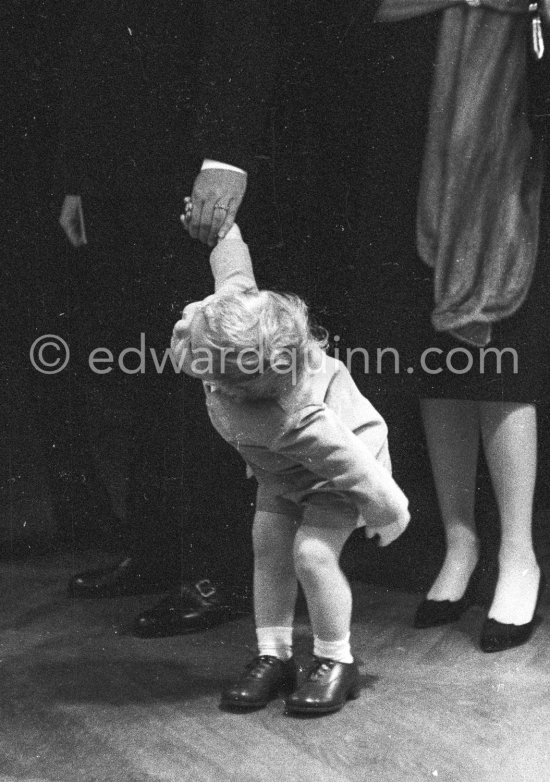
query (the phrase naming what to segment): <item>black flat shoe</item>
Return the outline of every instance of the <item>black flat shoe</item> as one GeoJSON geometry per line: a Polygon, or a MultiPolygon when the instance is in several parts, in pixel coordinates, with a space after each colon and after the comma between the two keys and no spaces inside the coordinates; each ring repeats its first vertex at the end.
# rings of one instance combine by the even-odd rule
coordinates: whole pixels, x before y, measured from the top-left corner
{"type": "Polygon", "coordinates": [[[273,656],[263,655],[255,658],[248,664],[240,678],[222,693],[221,705],[225,707],[245,709],[264,707],[282,691],[292,692],[296,685],[296,666],[293,658],[287,661],[283,661],[273,656]]]}
{"type": "Polygon", "coordinates": [[[323,714],[337,711],[342,708],[348,699],[357,699],[360,694],[359,674],[356,663],[342,663],[329,659],[315,658],[305,680],[296,691],[289,696],[286,703],[288,713],[317,714],[323,714]]]}
{"type": "Polygon", "coordinates": [[[169,576],[151,572],[142,561],[129,557],[110,567],[85,571],[71,577],[68,586],[68,596],[76,598],[110,598],[130,595],[149,594],[166,591],[172,585],[173,581],[169,576]]]}
{"type": "Polygon", "coordinates": [[[419,604],[414,617],[413,624],[415,628],[423,629],[433,627],[440,626],[458,621],[463,614],[470,606],[472,602],[469,596],[465,595],[457,601],[443,600],[440,601],[425,599],[419,604]]]}
{"type": "Polygon", "coordinates": [[[493,653],[507,650],[521,645],[527,642],[531,637],[534,631],[541,621],[541,619],[537,614],[537,610],[543,593],[546,586],[546,579],[541,570],[538,594],[533,617],[531,621],[520,625],[503,623],[491,618],[486,619],[483,626],[480,638],[480,647],[483,652],[488,653],[493,653]]]}
{"type": "Polygon", "coordinates": [[[251,607],[242,600],[240,604],[228,599],[209,579],[203,579],[194,583],[184,584],[177,591],[173,591],[152,608],[137,616],[133,625],[133,633],[142,638],[155,638],[201,631],[218,625],[249,613],[251,607]]]}

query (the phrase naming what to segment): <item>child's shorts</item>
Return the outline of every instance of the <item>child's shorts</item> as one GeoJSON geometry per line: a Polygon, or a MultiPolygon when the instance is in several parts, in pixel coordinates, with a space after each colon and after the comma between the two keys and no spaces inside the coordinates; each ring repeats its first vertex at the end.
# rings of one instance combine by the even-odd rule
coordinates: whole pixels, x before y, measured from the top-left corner
{"type": "MultiPolygon", "coordinates": [[[[248,468],[249,477],[255,475],[258,483],[256,510],[287,516],[295,519],[303,524],[331,528],[366,527],[366,521],[359,511],[344,495],[324,487],[322,481],[318,484],[320,488],[308,490],[306,486],[302,492],[296,491],[296,487],[285,485],[284,479],[279,480],[271,474],[256,475],[252,469],[248,468]]],[[[375,457],[391,474],[391,462],[387,440],[375,457]]],[[[372,536],[371,530],[366,530],[367,538],[372,536]]]]}
{"type": "Polygon", "coordinates": [[[299,523],[311,526],[339,529],[344,529],[365,526],[365,522],[357,508],[336,492],[326,491],[313,492],[304,496],[297,502],[282,496],[285,492],[284,487],[271,482],[267,484],[262,482],[258,484],[256,510],[281,515],[294,519],[299,523]]]}

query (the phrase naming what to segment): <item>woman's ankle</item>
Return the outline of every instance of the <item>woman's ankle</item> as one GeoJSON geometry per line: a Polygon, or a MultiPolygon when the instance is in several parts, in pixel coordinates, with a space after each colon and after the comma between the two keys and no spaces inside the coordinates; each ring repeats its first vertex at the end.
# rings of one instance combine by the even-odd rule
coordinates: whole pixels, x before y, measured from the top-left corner
{"type": "Polygon", "coordinates": [[[488,617],[505,624],[521,625],[530,622],[533,618],[540,589],[542,574],[538,565],[536,561],[507,563],[499,568],[499,575],[493,599],[488,613],[488,617]]]}
{"type": "Polygon", "coordinates": [[[457,601],[463,597],[479,559],[479,542],[475,536],[458,540],[451,539],[448,545],[443,565],[427,596],[430,600],[444,600],[457,601]]]}

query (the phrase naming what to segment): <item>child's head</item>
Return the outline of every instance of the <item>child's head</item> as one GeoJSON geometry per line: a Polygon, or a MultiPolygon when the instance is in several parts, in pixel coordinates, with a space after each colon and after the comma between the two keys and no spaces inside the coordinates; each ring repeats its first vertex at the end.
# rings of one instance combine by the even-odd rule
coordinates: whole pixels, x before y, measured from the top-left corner
{"type": "Polygon", "coordinates": [[[313,352],[326,347],[326,331],[319,337],[313,334],[306,305],[298,296],[268,291],[246,291],[210,296],[201,309],[201,317],[193,322],[193,350],[202,349],[210,353],[211,361],[208,374],[228,393],[239,397],[259,399],[277,397],[291,384],[297,384],[313,352]]]}

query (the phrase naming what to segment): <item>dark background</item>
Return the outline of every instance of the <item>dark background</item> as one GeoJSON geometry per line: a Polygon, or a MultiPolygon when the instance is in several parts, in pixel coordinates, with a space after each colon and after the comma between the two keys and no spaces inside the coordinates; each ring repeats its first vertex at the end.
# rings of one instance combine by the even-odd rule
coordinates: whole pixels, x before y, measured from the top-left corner
{"type": "MultiPolygon", "coordinates": [[[[86,300],[86,251],[70,248],[57,222],[64,193],[58,171],[58,127],[62,67],[66,54],[66,44],[83,1],[3,1],[0,12],[3,42],[0,47],[2,155],[0,181],[2,196],[0,290],[0,327],[2,334],[0,361],[0,550],[2,557],[91,549],[117,552],[125,522],[124,492],[127,473],[128,431],[124,406],[106,416],[78,366],[50,378],[39,374],[29,363],[28,350],[35,338],[46,333],[59,334],[72,346],[86,300]]],[[[252,227],[250,237],[260,284],[295,290],[308,300],[318,320],[340,339],[341,348],[354,345],[350,302],[360,295],[353,283],[357,258],[354,252],[354,227],[348,218],[346,199],[359,173],[353,162],[353,122],[343,114],[342,133],[346,134],[348,157],[339,156],[337,138],[324,136],[314,124],[298,121],[305,98],[316,105],[318,117],[334,107],[331,89],[304,96],[305,86],[294,82],[291,69],[282,74],[266,130],[264,153],[259,156],[243,213],[244,224],[252,227]]],[[[442,536],[416,401],[394,382],[389,389],[379,377],[359,378],[359,383],[388,421],[395,476],[410,498],[414,518],[409,530],[390,551],[380,551],[357,534],[343,554],[347,569],[360,578],[417,590],[425,588],[435,573],[442,550],[442,536]]],[[[550,426],[548,408],[540,407],[540,461],[535,523],[539,553],[544,556],[549,548],[546,518],[549,499],[550,426]]],[[[497,519],[486,469],[480,465],[478,500],[480,527],[487,544],[485,570],[488,582],[494,578],[494,556],[498,535],[497,519]]],[[[178,262],[179,226],[166,253],[165,266],[178,262]]],[[[322,60],[324,41],[322,33],[311,41],[322,60]]],[[[356,139],[358,160],[361,154],[361,138],[356,139]]],[[[181,234],[181,252],[188,250],[181,234]]]]}

